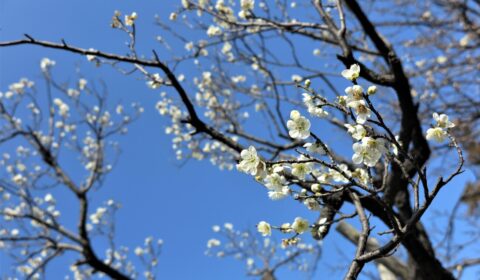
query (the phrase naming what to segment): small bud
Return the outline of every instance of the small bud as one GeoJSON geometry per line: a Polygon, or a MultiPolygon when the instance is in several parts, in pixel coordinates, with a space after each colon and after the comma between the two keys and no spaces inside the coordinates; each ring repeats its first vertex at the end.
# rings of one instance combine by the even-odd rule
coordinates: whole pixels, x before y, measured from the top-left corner
{"type": "Polygon", "coordinates": [[[306,88],[310,88],[311,82],[311,80],[310,79],[306,79],[305,82],[305,86],[306,88]]]}
{"type": "Polygon", "coordinates": [[[367,90],[367,94],[370,95],[374,95],[377,91],[377,87],[375,86],[370,86],[367,90]]]}

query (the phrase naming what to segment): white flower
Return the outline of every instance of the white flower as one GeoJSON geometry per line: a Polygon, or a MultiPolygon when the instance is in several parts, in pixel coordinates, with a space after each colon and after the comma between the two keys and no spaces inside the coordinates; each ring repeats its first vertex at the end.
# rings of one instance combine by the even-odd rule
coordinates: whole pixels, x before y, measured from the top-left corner
{"type": "Polygon", "coordinates": [[[306,220],[300,217],[296,217],[292,225],[292,229],[297,233],[300,234],[308,230],[309,226],[309,222],[306,220]]]}
{"type": "Polygon", "coordinates": [[[364,137],[366,136],[366,132],[365,128],[361,125],[358,124],[354,126],[347,124],[343,125],[348,129],[348,133],[350,133],[353,139],[354,138],[356,140],[360,140],[364,137]]]}
{"type": "Polygon", "coordinates": [[[249,10],[253,10],[255,1],[253,0],[242,0],[240,1],[241,9],[246,11],[249,10]]]}
{"type": "Polygon", "coordinates": [[[225,54],[229,53],[232,50],[232,46],[229,42],[225,42],[222,48],[222,53],[225,54]]]}
{"type": "Polygon", "coordinates": [[[292,81],[297,83],[301,82],[303,78],[301,78],[303,77],[297,74],[295,74],[291,76],[291,79],[292,81]]]}
{"type": "Polygon", "coordinates": [[[233,224],[231,223],[225,223],[224,226],[225,229],[229,231],[232,231],[233,229],[233,224]]]}
{"type": "Polygon", "coordinates": [[[369,181],[369,177],[367,172],[365,169],[361,168],[356,168],[354,172],[351,173],[352,177],[357,178],[361,183],[367,185],[369,181]]]}
{"type": "MultiPolygon", "coordinates": [[[[292,174],[298,178],[300,179],[304,179],[307,175],[311,173],[313,168],[312,167],[313,163],[309,162],[303,162],[301,163],[296,163],[292,164],[292,174]]],[[[300,160],[305,160],[306,158],[305,159],[302,155],[299,159],[300,160]]]]}
{"type": "Polygon", "coordinates": [[[258,223],[257,228],[258,232],[262,234],[262,236],[270,236],[271,234],[271,228],[270,224],[264,221],[262,221],[258,223]]]}
{"type": "Polygon", "coordinates": [[[269,190],[268,194],[270,199],[275,200],[281,199],[285,197],[289,194],[289,189],[286,183],[286,182],[285,178],[277,173],[273,173],[266,176],[265,181],[265,185],[269,190]]]}
{"type": "Polygon", "coordinates": [[[107,211],[107,209],[103,207],[98,207],[100,208],[97,208],[96,212],[90,215],[90,219],[93,224],[99,224],[101,220],[107,211]]]}
{"type": "Polygon", "coordinates": [[[247,149],[242,150],[240,155],[242,160],[241,160],[239,164],[237,164],[237,168],[238,170],[243,172],[248,173],[253,176],[257,175],[257,170],[259,165],[261,161],[259,156],[257,154],[255,147],[251,146],[247,149]]]}
{"type": "Polygon", "coordinates": [[[46,202],[51,204],[55,204],[56,202],[53,196],[49,193],[45,195],[44,200],[46,202]]]}
{"type": "Polygon", "coordinates": [[[69,107],[69,106],[60,99],[59,98],[55,98],[53,101],[54,104],[58,106],[59,110],[59,112],[60,116],[64,117],[68,117],[69,107]]]}
{"type": "Polygon", "coordinates": [[[88,82],[86,79],[81,78],[80,80],[79,78],[78,85],[78,86],[80,90],[84,90],[88,82]]]}
{"type": "Polygon", "coordinates": [[[319,227],[318,228],[318,233],[321,235],[326,232],[327,228],[326,221],[327,223],[327,219],[328,218],[325,217],[321,218],[318,222],[319,227]]]}
{"type": "Polygon", "coordinates": [[[321,155],[325,155],[326,153],[325,149],[323,147],[320,143],[307,143],[302,147],[306,148],[307,151],[311,153],[315,153],[321,155]]]}
{"type": "Polygon", "coordinates": [[[43,58],[41,61],[40,66],[42,70],[42,71],[46,71],[49,69],[47,68],[53,67],[56,63],[55,61],[51,60],[48,58],[43,58]]]}
{"type": "Polygon", "coordinates": [[[359,77],[360,73],[360,66],[357,64],[352,64],[349,69],[346,69],[341,72],[341,75],[345,78],[352,81],[356,80],[359,77]]]}
{"type": "Polygon", "coordinates": [[[148,87],[152,88],[150,89],[155,89],[159,88],[162,84],[163,83],[163,79],[161,78],[160,74],[156,73],[151,76],[151,80],[146,83],[148,87]]]}
{"type": "Polygon", "coordinates": [[[210,239],[209,241],[208,239],[207,246],[209,248],[217,247],[221,245],[221,241],[220,241],[216,239],[210,239]]]}
{"type": "Polygon", "coordinates": [[[218,26],[214,26],[213,25],[209,26],[209,27],[207,31],[207,35],[210,37],[221,35],[222,31],[221,30],[218,26]]]}
{"type": "Polygon", "coordinates": [[[315,198],[308,198],[304,200],[304,205],[306,205],[309,210],[316,211],[320,209],[320,204],[318,202],[315,198]]]}
{"type": "Polygon", "coordinates": [[[375,166],[378,161],[386,150],[385,143],[382,139],[374,139],[370,137],[364,137],[361,143],[354,143],[353,146],[354,153],[352,159],[355,164],[359,164],[363,163],[368,166],[371,167],[375,166]]]}
{"type": "Polygon", "coordinates": [[[287,125],[289,132],[290,137],[297,139],[305,139],[309,137],[310,136],[310,132],[309,130],[311,125],[309,120],[302,116],[301,116],[299,112],[295,110],[293,110],[290,114],[290,120],[288,120],[287,125]]]}
{"type": "Polygon", "coordinates": [[[368,87],[367,92],[368,95],[374,95],[377,91],[377,87],[373,85],[373,86],[368,87]]]}
{"type": "Polygon", "coordinates": [[[320,184],[312,184],[311,187],[312,192],[317,193],[321,192],[322,190],[322,188],[320,184]]]}
{"type": "Polygon", "coordinates": [[[174,21],[177,19],[177,14],[173,12],[172,12],[169,17],[169,20],[174,21]]]}
{"type": "Polygon", "coordinates": [[[138,256],[140,256],[144,254],[144,250],[140,247],[136,247],[134,251],[134,254],[138,256]]]}
{"type": "MultiPolygon", "coordinates": [[[[87,54],[86,57],[88,61],[92,61],[96,59],[96,56],[95,55],[87,54]]],[[[90,48],[89,47],[88,51],[93,52],[97,51],[96,49],[90,48]]]]}
{"type": "Polygon", "coordinates": [[[348,102],[348,106],[353,108],[354,109],[357,116],[356,117],[356,122],[360,124],[364,124],[366,121],[371,115],[371,111],[366,105],[364,100],[359,100],[357,101],[353,101],[349,103],[348,102]]]}
{"type": "Polygon", "coordinates": [[[307,106],[308,111],[311,115],[319,117],[323,117],[328,116],[328,112],[324,111],[323,108],[315,103],[315,98],[308,93],[303,93],[303,100],[304,104],[307,106]]]}
{"type": "Polygon", "coordinates": [[[363,99],[363,94],[364,90],[361,86],[357,85],[353,85],[355,86],[348,87],[345,89],[345,93],[347,93],[347,99],[346,97],[347,106],[350,107],[354,107],[354,105],[351,105],[349,104],[363,99]]]}
{"type": "Polygon", "coordinates": [[[13,176],[12,180],[15,184],[20,185],[24,184],[25,182],[26,184],[27,179],[21,174],[15,174],[17,175],[13,176]]]}
{"type": "Polygon", "coordinates": [[[436,127],[434,128],[430,128],[427,130],[426,137],[427,140],[434,140],[441,143],[442,142],[444,142],[447,137],[447,132],[445,131],[440,127],[436,127]]]}
{"type": "Polygon", "coordinates": [[[438,127],[446,129],[455,127],[455,124],[449,121],[449,117],[445,114],[443,114],[433,113],[433,117],[436,122],[438,127]]]}
{"type": "Polygon", "coordinates": [[[125,24],[129,26],[132,26],[137,18],[138,18],[138,16],[136,12],[133,12],[129,15],[125,15],[125,24]]]}

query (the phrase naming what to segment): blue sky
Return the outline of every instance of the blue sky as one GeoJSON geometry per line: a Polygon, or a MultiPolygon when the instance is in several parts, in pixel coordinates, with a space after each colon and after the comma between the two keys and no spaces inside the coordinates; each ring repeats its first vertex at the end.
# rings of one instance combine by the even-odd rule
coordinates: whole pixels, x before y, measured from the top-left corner
{"type": "MultiPolygon", "coordinates": [[[[148,89],[143,81],[133,76],[127,77],[106,66],[95,68],[82,57],[32,46],[0,49],[0,91],[5,90],[9,84],[23,77],[40,82],[39,61],[46,56],[58,62],[52,73],[60,80],[73,80],[77,78],[74,67],[79,66],[81,74],[92,82],[104,80],[110,93],[110,100],[126,102],[139,101],[145,108],[145,114],[130,127],[128,135],[120,138],[122,153],[118,164],[108,178],[103,188],[94,193],[94,202],[98,205],[111,197],[123,205],[117,216],[117,244],[132,247],[142,244],[145,237],[150,235],[164,240],[165,244],[158,270],[161,279],[245,279],[244,264],[231,260],[219,260],[204,255],[206,241],[214,235],[211,230],[212,225],[230,222],[240,229],[253,228],[258,221],[266,219],[275,224],[291,221],[297,216],[304,216],[313,220],[315,216],[293,200],[274,202],[269,200],[264,189],[248,176],[235,172],[221,171],[207,162],[190,161],[181,167],[171,148],[170,137],[164,134],[165,121],[154,108],[159,92],[148,89]]],[[[139,14],[138,27],[139,49],[149,51],[159,30],[153,24],[155,13],[164,18],[177,6],[179,1],[71,1],[49,0],[44,1],[0,0],[0,41],[19,39],[25,32],[38,39],[58,41],[62,38],[71,44],[87,48],[93,47],[108,52],[125,53],[124,35],[110,28],[109,23],[115,9],[126,13],[135,11],[139,14]]],[[[352,252],[353,247],[343,240],[331,235],[325,241],[324,256],[318,275],[330,275],[322,278],[341,278],[342,272],[332,275],[330,270],[324,263],[334,265],[336,260],[343,259],[337,250],[352,252]]],[[[464,179],[452,185],[440,195],[436,206],[445,205],[460,194],[464,179]]],[[[9,263],[4,255],[0,254],[0,276],[8,270],[9,263]]],[[[53,275],[62,270],[63,261],[59,261],[47,272],[53,275]]],[[[287,273],[283,279],[299,279],[287,273]]],[[[72,199],[65,194],[65,201],[72,199]]],[[[66,216],[72,214],[66,210],[66,216]]]]}

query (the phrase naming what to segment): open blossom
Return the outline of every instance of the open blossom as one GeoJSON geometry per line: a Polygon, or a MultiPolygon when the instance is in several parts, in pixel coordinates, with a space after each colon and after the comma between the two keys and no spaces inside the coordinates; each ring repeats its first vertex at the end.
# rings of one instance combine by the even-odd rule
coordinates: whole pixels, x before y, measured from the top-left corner
{"type": "Polygon", "coordinates": [[[321,155],[325,155],[326,153],[326,152],[323,146],[319,143],[307,143],[303,146],[308,152],[313,153],[315,153],[321,155]]]}
{"type": "Polygon", "coordinates": [[[352,172],[351,176],[359,180],[362,184],[367,185],[369,181],[369,176],[366,170],[362,168],[356,168],[354,172],[352,172]]]}
{"type": "Polygon", "coordinates": [[[450,121],[449,122],[449,117],[445,114],[443,114],[433,113],[433,117],[436,122],[438,127],[446,129],[455,127],[455,124],[450,121]]]}
{"type": "Polygon", "coordinates": [[[290,137],[297,139],[305,139],[309,137],[310,136],[310,132],[309,130],[311,125],[309,120],[302,116],[301,116],[299,112],[295,110],[293,110],[290,114],[290,120],[288,120],[287,125],[289,132],[290,137]]]}
{"type": "Polygon", "coordinates": [[[364,100],[357,100],[359,101],[355,101],[348,103],[348,106],[353,108],[355,110],[356,116],[356,122],[360,124],[364,124],[366,121],[371,115],[371,111],[367,106],[364,100]]]}
{"type": "Polygon", "coordinates": [[[316,211],[320,209],[320,205],[316,199],[312,197],[310,198],[305,199],[304,204],[309,210],[316,211]]]}
{"type": "Polygon", "coordinates": [[[241,9],[244,10],[253,10],[255,1],[253,0],[242,0],[240,1],[241,9]]]}
{"type": "MultiPolygon", "coordinates": [[[[87,54],[86,57],[88,61],[92,61],[96,59],[96,56],[91,54],[87,54]]],[[[91,48],[89,48],[88,51],[91,52],[95,52],[98,50],[91,48]]]]}
{"type": "Polygon", "coordinates": [[[364,90],[362,87],[358,85],[353,85],[355,86],[348,87],[345,89],[345,93],[347,94],[346,102],[348,107],[355,107],[352,105],[349,104],[351,103],[363,99],[363,94],[364,90]]]}
{"type": "MultiPolygon", "coordinates": [[[[312,172],[313,168],[313,163],[311,162],[299,162],[301,163],[296,163],[292,164],[292,174],[298,178],[303,179],[309,174],[312,172]]],[[[302,161],[302,160],[306,160],[306,158],[302,156],[300,156],[299,160],[302,161]]]]}
{"type": "Polygon", "coordinates": [[[344,126],[348,129],[348,133],[350,133],[353,139],[354,138],[356,140],[360,140],[365,137],[367,133],[365,129],[362,125],[358,124],[354,126],[349,124],[345,124],[344,126]]]}
{"type": "Polygon", "coordinates": [[[80,80],[79,78],[78,85],[78,86],[80,90],[84,90],[88,82],[86,79],[82,78],[80,80]]]}
{"type": "Polygon", "coordinates": [[[59,98],[55,98],[53,101],[54,104],[58,106],[59,110],[59,112],[60,116],[65,117],[69,116],[68,115],[69,110],[69,106],[60,99],[59,98]]]}
{"type": "Polygon", "coordinates": [[[269,196],[272,200],[276,200],[281,199],[285,197],[289,194],[289,189],[287,185],[285,177],[284,177],[277,173],[273,173],[268,175],[267,175],[265,179],[265,185],[269,190],[268,194],[269,196]]]}
{"type": "Polygon", "coordinates": [[[217,247],[221,245],[221,241],[220,241],[216,239],[210,239],[209,241],[208,239],[207,246],[209,248],[217,247]]]}
{"type": "Polygon", "coordinates": [[[248,173],[254,176],[257,174],[257,170],[259,165],[261,161],[259,156],[257,154],[255,147],[251,146],[247,149],[242,150],[240,155],[242,160],[240,162],[237,166],[237,169],[243,172],[248,173]]]}
{"type": "Polygon", "coordinates": [[[357,64],[352,64],[349,69],[346,69],[341,72],[341,75],[345,78],[352,81],[356,80],[359,77],[360,73],[360,66],[357,64]]]}
{"type": "Polygon", "coordinates": [[[207,35],[210,37],[221,35],[222,31],[221,30],[218,26],[215,26],[211,25],[207,30],[207,35]]]}
{"type": "Polygon", "coordinates": [[[156,73],[152,75],[151,80],[147,82],[147,86],[151,88],[151,89],[155,89],[159,88],[162,84],[163,83],[163,79],[161,78],[160,74],[156,73]]]}
{"type": "Polygon", "coordinates": [[[353,146],[354,153],[352,157],[353,163],[358,164],[363,163],[368,166],[371,167],[375,166],[377,162],[378,162],[382,155],[386,151],[385,144],[383,139],[374,139],[370,137],[364,137],[361,143],[354,143],[353,146]]]}
{"type": "Polygon", "coordinates": [[[436,126],[427,130],[426,137],[427,140],[434,140],[438,142],[442,142],[446,140],[448,136],[447,130],[451,128],[455,127],[455,124],[450,121],[449,122],[449,117],[445,114],[443,114],[433,113],[433,117],[436,122],[436,126]]]}
{"type": "Polygon", "coordinates": [[[320,117],[324,117],[329,115],[327,111],[323,110],[323,107],[322,109],[321,104],[316,104],[315,99],[315,98],[308,93],[303,93],[303,101],[308,110],[309,113],[314,116],[320,117]]]}
{"type": "Polygon", "coordinates": [[[300,234],[308,230],[309,226],[309,222],[306,220],[300,217],[296,217],[292,225],[292,229],[297,233],[300,234]]]}
{"type": "Polygon", "coordinates": [[[258,232],[262,234],[262,236],[270,236],[271,234],[271,228],[270,224],[264,221],[262,221],[258,223],[257,228],[258,232]]]}
{"type": "Polygon", "coordinates": [[[125,15],[125,24],[129,26],[132,26],[137,18],[138,18],[138,16],[136,12],[133,12],[129,15],[125,15]]]}
{"type": "Polygon", "coordinates": [[[55,61],[51,60],[48,58],[43,58],[41,61],[40,66],[42,70],[42,71],[46,71],[49,69],[47,68],[53,67],[56,63],[55,61]]]}
{"type": "Polygon", "coordinates": [[[440,127],[433,127],[435,128],[430,128],[427,130],[426,137],[427,140],[434,140],[441,143],[445,141],[447,137],[447,132],[443,129],[440,127]]]}

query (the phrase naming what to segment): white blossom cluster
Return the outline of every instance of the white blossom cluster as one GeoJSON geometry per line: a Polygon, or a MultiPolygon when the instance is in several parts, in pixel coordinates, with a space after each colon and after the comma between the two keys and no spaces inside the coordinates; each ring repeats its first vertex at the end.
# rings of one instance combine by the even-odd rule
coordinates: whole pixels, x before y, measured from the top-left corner
{"type": "MultiPolygon", "coordinates": [[[[206,255],[213,256],[220,258],[232,257],[245,263],[247,271],[253,274],[265,269],[265,261],[272,267],[278,264],[283,265],[292,270],[302,271],[306,272],[313,268],[317,255],[321,249],[320,245],[307,244],[302,242],[297,237],[295,244],[291,240],[289,245],[285,240],[278,244],[273,240],[267,237],[270,233],[270,225],[265,222],[261,222],[258,226],[259,231],[266,238],[261,238],[256,234],[249,231],[243,231],[235,229],[231,223],[226,223],[222,226],[216,225],[211,228],[216,236],[207,241],[207,246],[206,255]],[[293,255],[299,256],[289,263],[284,260],[293,255]]],[[[288,226],[290,231],[294,231],[303,232],[309,229],[308,222],[301,218],[296,218],[293,224],[288,226]]]]}

